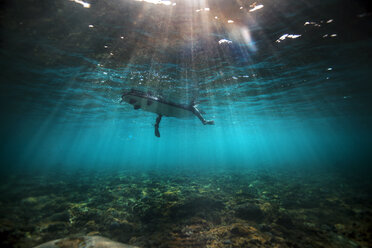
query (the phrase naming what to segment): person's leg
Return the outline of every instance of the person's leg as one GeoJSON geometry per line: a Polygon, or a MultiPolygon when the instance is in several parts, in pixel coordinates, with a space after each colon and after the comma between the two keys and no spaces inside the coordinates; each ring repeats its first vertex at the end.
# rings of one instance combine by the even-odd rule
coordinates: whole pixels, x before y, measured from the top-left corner
{"type": "Polygon", "coordinates": [[[156,137],[160,137],[159,126],[162,116],[163,115],[158,115],[157,119],[156,117],[155,130],[155,135],[156,137]]]}
{"type": "Polygon", "coordinates": [[[193,110],[192,112],[201,120],[204,125],[208,124],[209,125],[214,125],[214,121],[212,120],[205,120],[203,116],[201,114],[199,110],[198,110],[194,105],[193,110]]]}

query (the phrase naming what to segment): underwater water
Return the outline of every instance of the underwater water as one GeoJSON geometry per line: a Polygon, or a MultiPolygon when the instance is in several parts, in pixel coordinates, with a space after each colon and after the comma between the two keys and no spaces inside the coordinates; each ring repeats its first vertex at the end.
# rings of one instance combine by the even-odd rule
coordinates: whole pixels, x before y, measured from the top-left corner
{"type": "Polygon", "coordinates": [[[138,247],[370,247],[372,243],[372,183],[371,178],[372,152],[372,5],[366,1],[328,0],[299,1],[175,0],[110,0],[59,0],[51,1],[29,0],[3,1],[0,12],[1,31],[0,48],[0,106],[1,112],[0,135],[0,247],[32,247],[59,238],[97,235],[138,247]],[[197,117],[182,119],[164,116],[160,124],[160,139],[154,135],[155,115],[121,101],[123,93],[132,89],[148,92],[172,102],[187,105],[196,103],[206,120],[214,120],[215,125],[203,125],[197,117]]]}

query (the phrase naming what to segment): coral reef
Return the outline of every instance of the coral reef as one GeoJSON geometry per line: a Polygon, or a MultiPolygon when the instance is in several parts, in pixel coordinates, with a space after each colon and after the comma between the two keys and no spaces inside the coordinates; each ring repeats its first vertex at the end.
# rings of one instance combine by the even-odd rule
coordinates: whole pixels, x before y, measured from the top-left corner
{"type": "Polygon", "coordinates": [[[275,170],[242,170],[238,172],[225,170],[216,172],[123,171],[119,172],[92,172],[48,173],[41,175],[15,175],[4,180],[1,185],[0,218],[0,247],[31,247],[56,239],[67,237],[90,237],[98,235],[106,237],[115,241],[141,247],[207,247],[211,248],[228,247],[368,247],[372,244],[371,229],[371,184],[363,180],[329,172],[319,171],[299,173],[275,170]]]}

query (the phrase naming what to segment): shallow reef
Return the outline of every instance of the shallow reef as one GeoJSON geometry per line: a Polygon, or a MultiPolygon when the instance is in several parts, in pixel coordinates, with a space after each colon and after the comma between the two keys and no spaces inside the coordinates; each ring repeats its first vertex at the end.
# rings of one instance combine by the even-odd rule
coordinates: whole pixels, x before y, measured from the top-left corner
{"type": "Polygon", "coordinates": [[[220,170],[207,172],[185,171],[132,171],[98,172],[86,171],[12,174],[3,179],[0,185],[0,247],[32,247],[51,240],[70,237],[99,235],[120,242],[140,247],[207,247],[211,248],[228,247],[370,247],[372,243],[372,213],[371,182],[346,173],[331,171],[261,170],[246,169],[237,171],[231,170],[220,170]]]}

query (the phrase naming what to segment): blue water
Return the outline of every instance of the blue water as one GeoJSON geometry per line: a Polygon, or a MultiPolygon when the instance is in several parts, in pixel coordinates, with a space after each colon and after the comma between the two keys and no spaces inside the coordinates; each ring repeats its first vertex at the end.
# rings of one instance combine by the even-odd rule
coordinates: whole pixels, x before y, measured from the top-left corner
{"type": "Polygon", "coordinates": [[[109,0],[14,0],[3,1],[0,10],[0,172],[0,247],[32,247],[54,239],[98,234],[120,242],[145,247],[371,247],[372,189],[370,177],[372,161],[372,11],[370,2],[345,0],[284,0],[280,1],[188,0],[109,0]],[[181,119],[164,117],[160,124],[160,139],[154,135],[155,114],[133,109],[132,105],[120,102],[123,92],[131,89],[149,91],[175,103],[188,104],[195,101],[206,119],[215,121],[215,125],[203,125],[198,118],[181,119]]]}
{"type": "Polygon", "coordinates": [[[285,1],[280,3],[262,2],[263,8],[250,12],[253,8],[246,4],[242,10],[237,2],[177,2],[176,6],[129,1],[92,2],[89,9],[74,1],[62,1],[35,4],[31,1],[12,1],[2,10],[1,89],[2,128],[1,161],[7,168],[72,167],[181,167],[223,167],[302,166],[311,167],[334,166],[367,166],[371,161],[371,66],[371,15],[366,3],[345,1],[313,1],[301,4],[294,1],[285,1]],[[196,99],[206,118],[215,119],[215,126],[203,126],[197,118],[185,120],[164,118],[160,126],[162,137],[158,139],[153,135],[156,115],[133,109],[131,105],[119,104],[122,91],[132,88],[158,93],[175,102],[188,103],[196,99]],[[287,34],[299,37],[279,39],[287,34]]]}
{"type": "Polygon", "coordinates": [[[277,120],[263,117],[251,119],[247,116],[242,116],[243,120],[236,120],[234,125],[231,117],[215,116],[216,126],[202,126],[198,120],[183,121],[169,118],[162,121],[160,130],[163,136],[159,139],[155,137],[153,127],[154,115],[140,112],[131,113],[118,113],[117,118],[122,120],[90,121],[86,123],[59,123],[55,120],[49,120],[45,123],[34,123],[19,119],[20,123],[6,130],[12,133],[12,139],[6,142],[5,153],[2,158],[11,166],[21,166],[21,168],[68,167],[78,168],[82,167],[91,168],[104,167],[135,168],[195,168],[204,167],[208,169],[236,167],[262,167],[281,166],[318,167],[367,166],[370,159],[370,138],[367,127],[353,123],[342,118],[319,118],[315,120],[277,120]],[[124,115],[131,115],[130,119],[124,115]]]}

